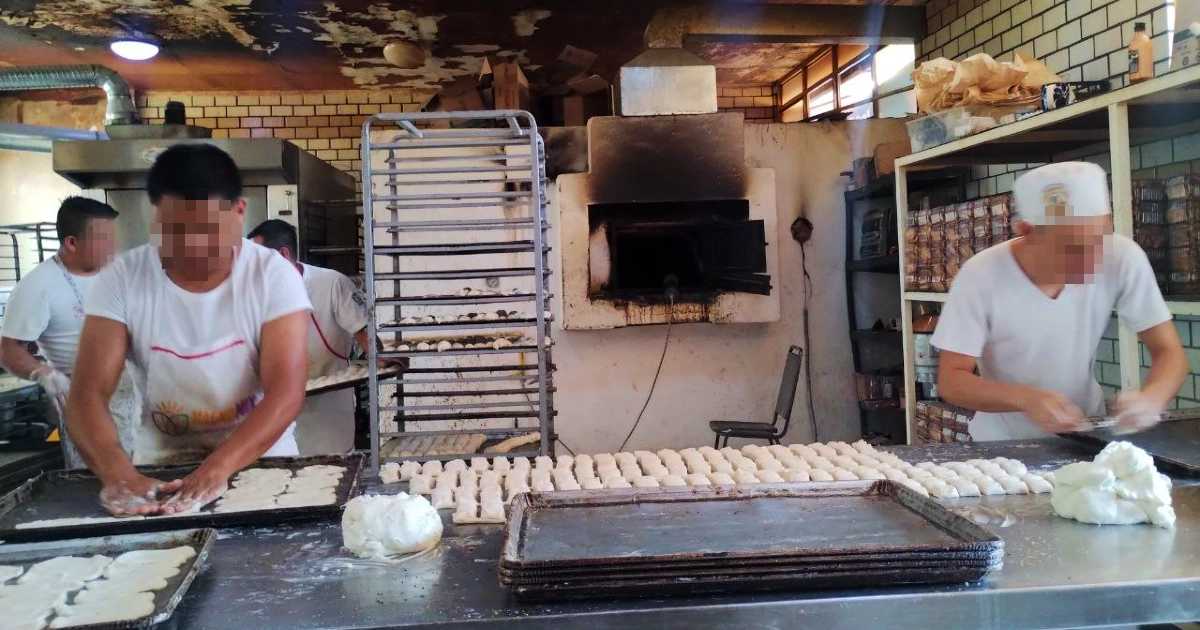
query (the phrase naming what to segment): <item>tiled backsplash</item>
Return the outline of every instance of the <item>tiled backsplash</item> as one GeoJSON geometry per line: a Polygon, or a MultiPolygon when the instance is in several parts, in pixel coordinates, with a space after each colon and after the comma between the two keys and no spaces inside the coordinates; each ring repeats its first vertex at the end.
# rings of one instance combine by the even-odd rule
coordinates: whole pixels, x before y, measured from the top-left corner
{"type": "MultiPolygon", "coordinates": [[[[1191,369],[1170,409],[1178,409],[1200,407],[1200,317],[1176,316],[1175,326],[1187,353],[1191,369]]],[[[1113,317],[1097,349],[1095,368],[1096,379],[1104,390],[1106,399],[1114,399],[1121,387],[1119,366],[1117,362],[1117,319],[1113,317]]],[[[1139,345],[1141,373],[1144,379],[1149,367],[1149,356],[1144,346],[1139,345]]]]}
{"type": "Polygon", "coordinates": [[[959,60],[981,52],[1006,62],[1018,51],[1034,55],[1066,81],[1113,79],[1116,87],[1124,86],[1128,65],[1127,48],[1136,22],[1144,22],[1153,44],[1157,73],[1165,72],[1169,65],[1169,22],[1173,12],[1174,0],[931,0],[925,4],[929,35],[918,45],[917,59],[924,60],[942,57],[959,60]]]}
{"type": "Polygon", "coordinates": [[[359,148],[363,122],[374,113],[418,112],[432,93],[408,90],[382,91],[353,90],[349,91],[250,93],[190,93],[148,92],[137,95],[136,100],[143,119],[149,124],[161,124],[166,101],[181,101],[187,108],[188,123],[211,128],[215,138],[283,138],[357,178],[361,168],[359,148]]]}

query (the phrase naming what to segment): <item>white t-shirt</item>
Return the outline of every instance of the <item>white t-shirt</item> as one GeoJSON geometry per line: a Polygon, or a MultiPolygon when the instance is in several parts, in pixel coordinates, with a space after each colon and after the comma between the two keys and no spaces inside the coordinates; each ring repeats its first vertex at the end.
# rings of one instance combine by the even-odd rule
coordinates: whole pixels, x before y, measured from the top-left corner
{"type": "MultiPolygon", "coordinates": [[[[21,279],[11,295],[7,305],[0,336],[28,342],[37,342],[42,353],[52,366],[68,376],[72,374],[84,317],[83,305],[65,274],[65,270],[53,258],[41,263],[21,279]]],[[[79,295],[85,297],[97,276],[82,276],[71,274],[70,279],[74,283],[79,295]]]]}
{"type": "MultiPolygon", "coordinates": [[[[982,378],[1052,390],[1069,397],[1086,415],[1104,414],[1105,400],[1093,373],[1096,349],[1115,309],[1135,334],[1172,319],[1146,255],[1131,239],[1116,234],[1106,240],[1103,264],[1090,284],[1068,284],[1055,300],[1041,292],[1018,265],[1010,241],[980,252],[963,265],[953,284],[931,342],[936,348],[978,358],[982,378]]],[[[1021,413],[980,413],[970,423],[972,436],[975,440],[1023,439],[1048,436],[1021,413]]]]}
{"type": "MultiPolygon", "coordinates": [[[[130,357],[141,369],[147,409],[137,448],[139,463],[166,463],[171,451],[210,451],[247,415],[261,396],[258,367],[262,325],[283,316],[311,308],[300,277],[279,254],[245,239],[229,279],[207,293],[190,293],[167,278],[156,248],[148,244],[125,253],[99,274],[86,303],[87,314],[124,323],[130,334],[130,357]],[[180,426],[163,427],[156,416],[182,417],[180,426]],[[172,382],[171,370],[189,375],[172,382]],[[206,365],[218,365],[220,373],[204,372],[206,365]],[[217,407],[206,407],[206,399],[216,400],[217,407]],[[164,379],[167,387],[180,390],[164,394],[164,379]],[[230,391],[239,398],[233,402],[230,391]],[[152,437],[147,444],[141,438],[152,437]]],[[[295,449],[290,427],[278,444],[289,441],[295,449]]],[[[272,448],[268,455],[287,455],[272,448]]]]}
{"type": "Polygon", "coordinates": [[[353,334],[367,326],[367,315],[365,300],[350,278],[334,270],[302,264],[304,286],[313,307],[308,333],[308,378],[314,378],[331,374],[346,368],[347,362],[343,357],[349,358],[354,342],[353,334]]]}

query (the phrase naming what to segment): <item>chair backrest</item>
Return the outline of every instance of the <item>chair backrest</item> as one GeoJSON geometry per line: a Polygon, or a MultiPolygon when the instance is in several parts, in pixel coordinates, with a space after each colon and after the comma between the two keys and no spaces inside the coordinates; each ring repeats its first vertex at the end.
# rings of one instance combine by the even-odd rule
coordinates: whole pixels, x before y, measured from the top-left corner
{"type": "Polygon", "coordinates": [[[783,428],[779,435],[786,434],[790,423],[795,395],[798,384],[803,355],[803,351],[800,347],[793,345],[788,350],[774,416],[772,420],[772,425],[777,426],[778,421],[783,420],[783,428]]]}

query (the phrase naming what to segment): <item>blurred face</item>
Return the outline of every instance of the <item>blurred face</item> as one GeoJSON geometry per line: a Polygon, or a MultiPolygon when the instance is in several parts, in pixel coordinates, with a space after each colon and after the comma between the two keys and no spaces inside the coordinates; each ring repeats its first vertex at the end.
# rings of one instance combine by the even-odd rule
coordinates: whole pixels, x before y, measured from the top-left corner
{"type": "Polygon", "coordinates": [[[1113,233],[1110,214],[1096,217],[1071,217],[1070,223],[1035,227],[1023,223],[1022,233],[1028,238],[1035,255],[1035,263],[1043,274],[1065,284],[1081,284],[1090,283],[1095,275],[1100,273],[1107,242],[1113,233]]]}
{"type": "Polygon", "coordinates": [[[201,272],[219,269],[223,261],[231,257],[232,249],[240,243],[245,209],[245,200],[231,201],[218,199],[202,200],[185,200],[165,194],[155,208],[152,240],[158,248],[164,269],[180,272],[201,272]]]}
{"type": "Polygon", "coordinates": [[[100,269],[112,261],[116,251],[116,221],[112,219],[90,219],[84,235],[80,238],[68,237],[65,246],[75,252],[77,263],[85,272],[92,272],[100,269]]]}

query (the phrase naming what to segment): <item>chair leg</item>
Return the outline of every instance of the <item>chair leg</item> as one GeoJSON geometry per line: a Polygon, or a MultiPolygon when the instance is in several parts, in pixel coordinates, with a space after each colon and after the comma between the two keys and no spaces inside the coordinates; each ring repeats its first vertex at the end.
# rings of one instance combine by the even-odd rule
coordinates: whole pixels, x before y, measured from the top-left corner
{"type": "Polygon", "coordinates": [[[719,449],[720,447],[720,438],[721,438],[720,434],[715,434],[714,445],[714,449],[719,449]]]}

